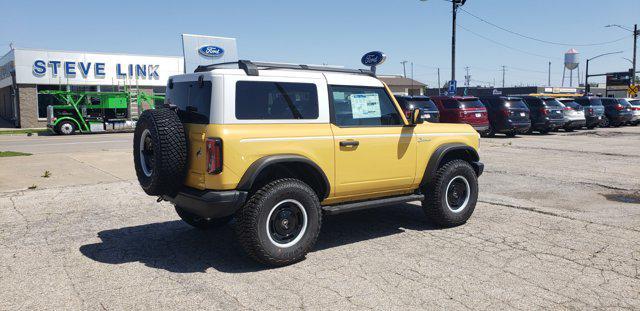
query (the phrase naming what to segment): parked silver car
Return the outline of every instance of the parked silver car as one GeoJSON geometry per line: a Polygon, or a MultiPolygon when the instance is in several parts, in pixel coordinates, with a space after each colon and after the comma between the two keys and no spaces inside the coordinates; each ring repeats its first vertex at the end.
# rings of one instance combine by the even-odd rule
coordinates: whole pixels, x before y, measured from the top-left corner
{"type": "Polygon", "coordinates": [[[629,124],[632,125],[636,126],[640,124],[640,98],[628,98],[624,99],[620,99],[621,104],[625,104],[625,102],[629,104],[631,107],[633,114],[633,116],[629,124]]]}
{"type": "Polygon", "coordinates": [[[579,104],[572,98],[561,98],[557,100],[563,105],[563,115],[564,123],[563,127],[565,131],[572,131],[586,126],[586,121],[584,108],[579,104]]]}

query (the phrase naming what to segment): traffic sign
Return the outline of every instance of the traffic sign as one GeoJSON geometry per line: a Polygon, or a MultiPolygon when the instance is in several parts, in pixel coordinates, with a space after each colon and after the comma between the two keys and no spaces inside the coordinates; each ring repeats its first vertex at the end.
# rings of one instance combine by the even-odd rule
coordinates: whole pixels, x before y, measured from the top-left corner
{"type": "Polygon", "coordinates": [[[639,85],[635,84],[629,85],[628,92],[630,96],[636,96],[638,94],[639,90],[639,85]]]}
{"type": "Polygon", "coordinates": [[[449,82],[448,92],[451,97],[452,96],[456,94],[457,88],[457,81],[455,80],[452,80],[450,81],[449,82]]]}

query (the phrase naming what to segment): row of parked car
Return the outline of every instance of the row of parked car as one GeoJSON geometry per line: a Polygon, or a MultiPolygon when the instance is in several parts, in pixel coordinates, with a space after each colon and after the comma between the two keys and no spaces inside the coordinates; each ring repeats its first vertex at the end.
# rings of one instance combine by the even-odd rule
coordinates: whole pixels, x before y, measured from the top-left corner
{"type": "Polygon", "coordinates": [[[558,98],[541,95],[511,96],[483,96],[479,97],[463,96],[439,96],[433,97],[396,95],[396,98],[407,114],[414,108],[420,108],[424,109],[423,120],[430,122],[465,123],[472,125],[481,135],[491,137],[498,133],[512,137],[518,134],[537,132],[544,134],[561,129],[572,131],[583,128],[592,129],[599,126],[603,127],[640,124],[640,98],[611,98],[586,96],[558,98]]]}

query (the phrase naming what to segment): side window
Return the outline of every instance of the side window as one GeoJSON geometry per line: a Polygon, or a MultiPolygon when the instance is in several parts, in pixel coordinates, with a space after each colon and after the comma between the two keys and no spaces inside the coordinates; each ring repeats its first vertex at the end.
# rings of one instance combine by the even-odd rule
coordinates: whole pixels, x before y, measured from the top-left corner
{"type": "Polygon", "coordinates": [[[236,85],[236,99],[235,114],[237,119],[242,120],[270,120],[293,119],[317,119],[319,113],[317,88],[315,84],[311,83],[266,82],[263,81],[238,81],[236,85]]]}
{"type": "Polygon", "coordinates": [[[339,126],[389,126],[404,125],[401,117],[391,99],[383,87],[335,86],[330,86],[330,93],[333,110],[334,123],[339,126]]]}

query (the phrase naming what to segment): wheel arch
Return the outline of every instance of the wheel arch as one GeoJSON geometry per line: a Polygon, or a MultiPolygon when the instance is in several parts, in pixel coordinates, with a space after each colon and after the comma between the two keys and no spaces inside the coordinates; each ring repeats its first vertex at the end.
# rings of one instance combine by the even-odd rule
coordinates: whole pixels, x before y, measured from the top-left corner
{"type": "Polygon", "coordinates": [[[249,191],[255,186],[259,185],[265,180],[274,175],[298,178],[312,187],[321,201],[328,197],[330,192],[330,183],[324,171],[314,162],[308,158],[303,156],[292,154],[283,154],[262,157],[251,164],[241,178],[236,189],[244,191],[249,191]]]}
{"type": "Polygon", "coordinates": [[[476,149],[468,145],[460,143],[451,143],[449,144],[445,144],[438,147],[431,156],[429,160],[420,184],[421,187],[430,183],[439,167],[447,162],[456,159],[461,159],[470,163],[479,177],[482,174],[483,166],[479,161],[479,156],[476,149]]]}

